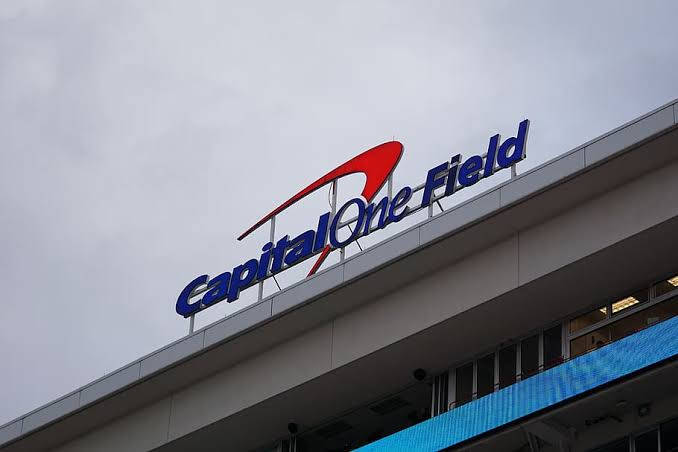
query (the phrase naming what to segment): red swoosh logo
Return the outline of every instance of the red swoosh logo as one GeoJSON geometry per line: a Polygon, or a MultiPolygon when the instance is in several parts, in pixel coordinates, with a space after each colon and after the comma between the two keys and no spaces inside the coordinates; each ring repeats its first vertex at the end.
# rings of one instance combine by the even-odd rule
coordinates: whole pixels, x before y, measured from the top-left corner
{"type": "MultiPolygon", "coordinates": [[[[395,140],[381,144],[366,151],[337,167],[303,189],[282,204],[260,220],[237,238],[241,240],[279,213],[311,193],[344,176],[356,173],[363,173],[366,177],[365,185],[361,193],[365,200],[369,203],[380,190],[397,165],[403,153],[403,145],[395,140]]],[[[309,276],[315,273],[332,250],[330,245],[326,245],[310,272],[309,276]]]]}

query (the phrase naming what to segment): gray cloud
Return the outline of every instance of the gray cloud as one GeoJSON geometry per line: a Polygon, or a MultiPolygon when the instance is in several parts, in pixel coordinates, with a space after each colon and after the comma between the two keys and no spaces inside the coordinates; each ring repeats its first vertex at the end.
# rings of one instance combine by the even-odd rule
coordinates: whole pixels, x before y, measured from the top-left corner
{"type": "MultiPolygon", "coordinates": [[[[262,231],[240,244],[235,237],[284,198],[359,151],[395,137],[406,145],[406,154],[396,173],[396,185],[421,182],[427,169],[454,153],[481,151],[492,133],[510,134],[525,116],[532,120],[528,159],[521,170],[538,164],[676,97],[677,29],[678,4],[670,1],[622,2],[300,2],[234,3],[214,2],[116,2],[4,0],[0,5],[0,267],[4,298],[0,345],[3,351],[0,424],[186,334],[187,324],[173,312],[179,290],[198,273],[219,273],[256,254],[267,233],[262,231]]],[[[292,233],[306,229],[326,205],[326,193],[320,193],[279,220],[279,230],[292,233]]],[[[197,319],[202,326],[252,300],[251,292],[240,303],[215,307],[197,319]]],[[[303,273],[299,270],[280,277],[287,284],[303,273]]],[[[456,202],[484,188],[461,192],[456,202]]],[[[342,187],[356,186],[357,180],[342,182],[342,187]]]]}

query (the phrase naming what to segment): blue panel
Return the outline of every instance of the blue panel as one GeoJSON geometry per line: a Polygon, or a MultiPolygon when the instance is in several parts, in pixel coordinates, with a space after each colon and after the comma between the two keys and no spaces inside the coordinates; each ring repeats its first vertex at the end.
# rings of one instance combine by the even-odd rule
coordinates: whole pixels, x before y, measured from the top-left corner
{"type": "Polygon", "coordinates": [[[358,449],[363,452],[393,451],[439,451],[569,399],[647,367],[678,355],[678,316],[581,356],[503,389],[358,449]]]}

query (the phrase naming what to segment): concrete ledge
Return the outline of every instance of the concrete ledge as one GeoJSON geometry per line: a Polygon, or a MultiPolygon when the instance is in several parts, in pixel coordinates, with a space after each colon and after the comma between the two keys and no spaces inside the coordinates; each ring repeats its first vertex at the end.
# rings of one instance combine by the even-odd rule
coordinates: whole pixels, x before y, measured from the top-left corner
{"type": "Polygon", "coordinates": [[[79,407],[80,392],[76,392],[64,398],[58,400],[53,403],[42,408],[34,412],[23,419],[22,434],[30,431],[59,418],[75,410],[79,407]]]}
{"type": "Polygon", "coordinates": [[[140,373],[140,362],[135,363],[115,372],[107,376],[93,384],[83,389],[80,394],[80,401],[79,406],[83,406],[120,389],[130,384],[139,379],[140,373]]]}
{"type": "Polygon", "coordinates": [[[580,149],[555,161],[552,161],[535,171],[531,171],[512,180],[501,188],[501,206],[505,206],[511,204],[552,184],[562,179],[583,169],[585,165],[584,158],[584,149],[580,149]]]}
{"type": "Polygon", "coordinates": [[[496,189],[479,197],[438,215],[429,221],[420,226],[420,236],[421,244],[427,243],[446,235],[450,232],[475,221],[492,212],[500,207],[500,190],[496,189]]]}
{"type": "Polygon", "coordinates": [[[344,281],[344,265],[340,264],[292,286],[277,294],[272,299],[272,315],[275,315],[314,297],[319,295],[343,283],[344,281]]]}
{"type": "Polygon", "coordinates": [[[203,347],[205,331],[200,331],[155,353],[142,360],[140,368],[140,377],[144,377],[170,365],[201,350],[203,347]]]}
{"type": "Polygon", "coordinates": [[[272,301],[268,299],[248,307],[205,329],[204,347],[207,347],[223,340],[231,336],[239,333],[271,317],[271,307],[272,301]]]}
{"type": "Polygon", "coordinates": [[[22,431],[22,419],[20,419],[0,427],[0,444],[8,442],[17,437],[21,435],[22,431]]]}
{"type": "Polygon", "coordinates": [[[420,245],[419,236],[419,228],[415,228],[398,235],[370,248],[346,261],[344,272],[344,279],[348,281],[363,273],[367,272],[387,263],[406,253],[415,249],[420,245]]]}
{"type": "Polygon", "coordinates": [[[586,146],[585,150],[586,156],[586,166],[592,165],[613,155],[675,124],[674,114],[673,112],[674,107],[668,106],[651,114],[586,146]]]}

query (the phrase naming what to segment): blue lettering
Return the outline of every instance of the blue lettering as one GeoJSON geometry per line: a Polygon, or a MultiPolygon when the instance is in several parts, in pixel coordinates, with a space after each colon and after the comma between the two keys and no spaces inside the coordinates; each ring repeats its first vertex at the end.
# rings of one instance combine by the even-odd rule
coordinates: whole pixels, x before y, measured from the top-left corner
{"type": "Polygon", "coordinates": [[[389,200],[388,197],[385,197],[376,204],[372,203],[367,206],[365,214],[365,224],[364,228],[363,235],[368,235],[371,231],[372,222],[376,213],[379,212],[379,217],[375,231],[384,227],[386,223],[387,213],[387,208],[389,200]]]}
{"type": "Polygon", "coordinates": [[[285,257],[284,261],[287,266],[292,266],[308,257],[312,254],[315,235],[315,231],[311,230],[308,230],[292,240],[291,242],[291,248],[285,257]]]}
{"type": "Polygon", "coordinates": [[[365,215],[365,208],[366,210],[365,202],[360,198],[353,198],[345,203],[339,210],[332,220],[329,233],[330,244],[335,248],[343,248],[358,237],[361,231],[365,215]],[[347,239],[340,241],[337,236],[337,230],[340,221],[346,211],[354,203],[358,208],[358,218],[355,227],[350,235],[347,239]]]}
{"type": "Polygon", "coordinates": [[[483,174],[483,178],[490,176],[494,173],[494,167],[497,150],[498,143],[500,139],[500,135],[497,134],[490,138],[483,174]]]}
{"type": "Polygon", "coordinates": [[[225,299],[228,295],[228,291],[231,274],[230,272],[225,272],[210,280],[208,286],[208,290],[202,298],[201,303],[206,307],[210,305],[215,304],[225,299]]]}
{"type": "Polygon", "coordinates": [[[313,250],[314,253],[320,251],[326,246],[328,227],[330,212],[327,212],[319,217],[317,231],[315,236],[315,240],[313,250]]]}
{"type": "Polygon", "coordinates": [[[399,191],[394,197],[389,208],[388,217],[388,223],[397,222],[406,216],[409,211],[409,207],[405,205],[408,203],[411,198],[412,194],[412,189],[406,186],[399,191]],[[396,213],[396,209],[405,206],[401,213],[396,213]]]}
{"type": "Polygon", "coordinates": [[[258,261],[255,259],[250,259],[245,263],[234,268],[230,285],[228,292],[228,302],[230,303],[238,298],[240,290],[246,288],[255,279],[258,268],[258,261]]]}
{"type": "Polygon", "coordinates": [[[458,164],[461,158],[461,154],[458,154],[452,158],[450,162],[451,166],[448,172],[446,189],[444,196],[448,196],[454,193],[456,189],[457,175],[458,168],[458,164]]]}
{"type": "Polygon", "coordinates": [[[479,179],[479,173],[483,165],[483,161],[482,157],[478,155],[475,155],[470,157],[463,163],[459,169],[458,182],[463,186],[469,186],[475,184],[479,179]]]}
{"type": "Polygon", "coordinates": [[[281,271],[282,269],[284,255],[289,243],[288,240],[289,235],[286,235],[278,241],[273,251],[273,261],[271,267],[271,273],[275,274],[281,271]]]}
{"type": "Polygon", "coordinates": [[[448,167],[448,161],[433,168],[428,171],[422,200],[421,207],[426,207],[430,204],[435,189],[444,185],[448,167]]]}
{"type": "Polygon", "coordinates": [[[511,137],[504,141],[498,151],[497,156],[497,160],[500,167],[505,168],[509,167],[525,158],[526,152],[526,141],[529,128],[529,120],[526,119],[519,124],[517,137],[511,137]],[[508,154],[511,148],[515,148],[513,154],[509,156],[508,154]]]}
{"type": "Polygon", "coordinates": [[[200,310],[200,301],[190,303],[190,299],[195,290],[199,287],[207,284],[208,279],[208,275],[203,275],[196,278],[184,288],[178,298],[176,305],[176,312],[184,317],[188,317],[200,310]]]}
{"type": "Polygon", "coordinates": [[[269,242],[262,247],[263,254],[260,257],[258,270],[257,273],[257,279],[261,280],[267,277],[270,263],[271,255],[271,249],[273,246],[273,242],[269,242]]]}

